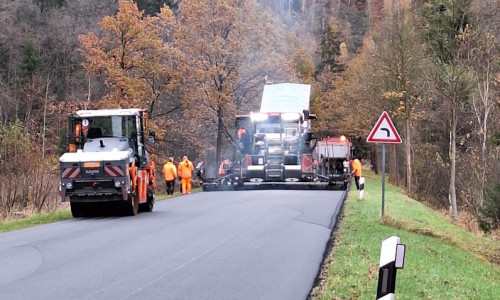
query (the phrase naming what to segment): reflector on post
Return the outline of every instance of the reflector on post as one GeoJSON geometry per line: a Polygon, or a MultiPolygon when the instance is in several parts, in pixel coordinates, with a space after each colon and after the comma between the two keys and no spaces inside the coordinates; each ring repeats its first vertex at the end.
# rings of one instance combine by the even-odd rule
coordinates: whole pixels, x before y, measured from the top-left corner
{"type": "Polygon", "coordinates": [[[396,253],[395,266],[397,269],[403,269],[404,265],[405,251],[405,245],[403,244],[398,244],[396,249],[396,253]]]}

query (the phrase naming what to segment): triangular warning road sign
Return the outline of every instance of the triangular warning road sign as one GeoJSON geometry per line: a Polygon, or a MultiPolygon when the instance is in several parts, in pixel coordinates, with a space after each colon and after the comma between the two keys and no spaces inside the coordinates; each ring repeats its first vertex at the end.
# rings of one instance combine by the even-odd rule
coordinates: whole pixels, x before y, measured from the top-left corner
{"type": "Polygon", "coordinates": [[[374,127],[367,138],[367,142],[374,143],[401,143],[402,141],[387,112],[385,110],[381,115],[374,127]]]}

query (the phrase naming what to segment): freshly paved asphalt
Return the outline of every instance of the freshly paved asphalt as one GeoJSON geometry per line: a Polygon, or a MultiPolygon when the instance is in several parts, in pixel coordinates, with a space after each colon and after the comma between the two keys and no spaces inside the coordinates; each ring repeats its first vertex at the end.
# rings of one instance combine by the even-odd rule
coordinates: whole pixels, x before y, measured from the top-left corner
{"type": "Polygon", "coordinates": [[[272,191],[209,192],[198,193],[156,202],[154,211],[133,217],[111,217],[76,219],[0,234],[0,299],[246,299],[306,299],[320,267],[324,252],[344,196],[344,191],[272,191]]]}

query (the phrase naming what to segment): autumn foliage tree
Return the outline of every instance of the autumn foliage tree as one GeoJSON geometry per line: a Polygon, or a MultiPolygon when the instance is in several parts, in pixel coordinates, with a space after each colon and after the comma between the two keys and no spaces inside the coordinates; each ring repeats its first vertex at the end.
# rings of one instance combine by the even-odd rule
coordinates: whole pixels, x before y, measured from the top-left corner
{"type": "Polygon", "coordinates": [[[185,131],[194,130],[192,134],[202,135],[207,143],[206,147],[215,149],[215,160],[220,162],[225,140],[231,141],[233,136],[232,124],[239,107],[250,107],[248,101],[257,101],[252,97],[242,97],[252,89],[262,90],[266,75],[280,79],[279,70],[289,70],[290,64],[281,56],[279,47],[282,43],[274,38],[277,29],[271,26],[276,24],[271,20],[263,20],[257,7],[251,1],[243,0],[204,1],[184,0],[179,11],[181,27],[176,31],[176,40],[179,44],[180,50],[185,54],[184,65],[184,87],[186,118],[193,123],[185,131]],[[210,142],[215,139],[215,145],[210,142]]]}
{"type": "Polygon", "coordinates": [[[402,125],[400,130],[404,138],[404,155],[405,167],[404,176],[406,180],[406,187],[408,196],[412,197],[413,185],[413,169],[412,165],[413,159],[412,151],[413,129],[413,120],[418,119],[417,106],[422,96],[421,92],[424,85],[421,74],[425,60],[423,55],[424,49],[420,45],[415,16],[412,12],[409,4],[404,2],[394,2],[388,9],[388,16],[381,26],[380,34],[375,37],[376,50],[375,55],[375,64],[379,71],[378,79],[383,89],[381,94],[382,106],[391,113],[393,118],[402,125]]]}
{"type": "Polygon", "coordinates": [[[114,16],[107,16],[100,23],[102,34],[101,38],[93,33],[79,36],[82,46],[81,53],[85,59],[83,66],[89,73],[99,76],[104,76],[106,84],[110,91],[101,101],[101,105],[120,107],[147,107],[152,115],[156,104],[176,83],[175,63],[179,58],[180,54],[173,46],[169,39],[175,20],[171,11],[167,6],[163,6],[158,16],[143,16],[143,12],[138,10],[136,3],[132,1],[120,1],[118,13],[114,16]]]}

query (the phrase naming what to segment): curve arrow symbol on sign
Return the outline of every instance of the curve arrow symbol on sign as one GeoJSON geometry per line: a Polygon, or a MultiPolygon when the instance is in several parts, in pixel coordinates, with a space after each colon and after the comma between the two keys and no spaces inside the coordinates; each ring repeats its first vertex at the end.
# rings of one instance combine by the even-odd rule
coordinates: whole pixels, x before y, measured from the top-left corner
{"type": "Polygon", "coordinates": [[[372,143],[391,143],[395,144],[397,143],[401,143],[402,141],[398,133],[387,112],[385,110],[379,118],[377,122],[367,138],[367,142],[372,143]]]}

